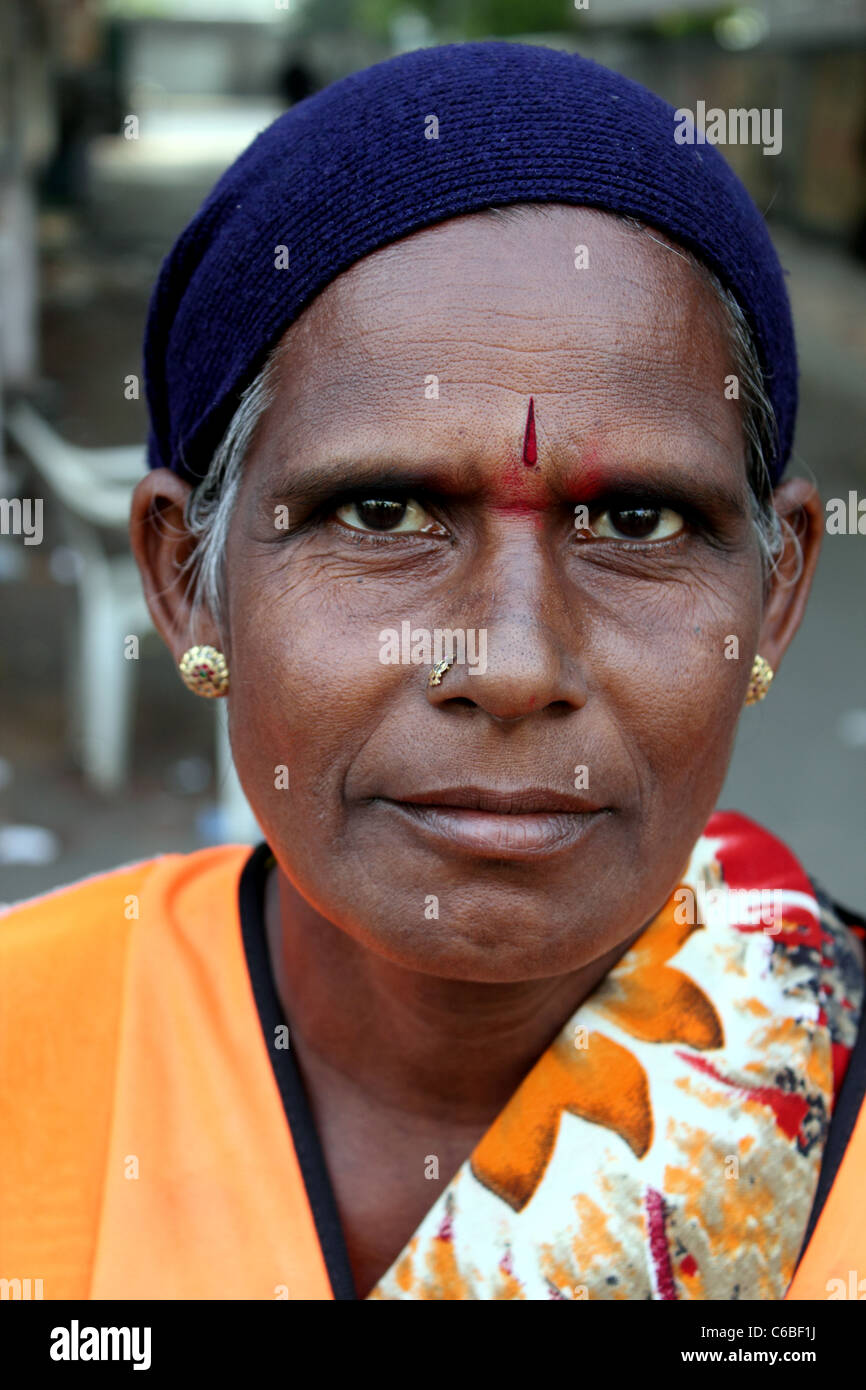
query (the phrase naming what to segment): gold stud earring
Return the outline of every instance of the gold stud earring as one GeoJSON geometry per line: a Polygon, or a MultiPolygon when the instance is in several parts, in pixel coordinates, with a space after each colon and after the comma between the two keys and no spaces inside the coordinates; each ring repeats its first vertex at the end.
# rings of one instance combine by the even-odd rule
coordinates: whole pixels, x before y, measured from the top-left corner
{"type": "Polygon", "coordinates": [[[759,702],[764,699],[775,674],[768,663],[760,654],[756,654],[750,675],[750,679],[745,700],[745,705],[751,705],[759,702]]]}
{"type": "Polygon", "coordinates": [[[216,698],[226,696],[229,686],[229,675],[225,657],[221,651],[209,645],[197,646],[192,647],[185,652],[178,666],[180,674],[186,686],[194,693],[205,698],[216,698]]]}

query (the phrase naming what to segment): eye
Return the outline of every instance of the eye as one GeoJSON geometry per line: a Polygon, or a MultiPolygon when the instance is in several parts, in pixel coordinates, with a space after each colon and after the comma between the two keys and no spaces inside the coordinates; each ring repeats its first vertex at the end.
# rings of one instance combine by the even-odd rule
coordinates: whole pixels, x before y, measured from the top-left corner
{"type": "Polygon", "coordinates": [[[647,540],[656,541],[666,539],[680,532],[684,525],[684,518],[674,510],[662,507],[633,506],[610,508],[599,514],[590,529],[595,537],[643,541],[647,540]]]}
{"type": "Polygon", "coordinates": [[[429,533],[444,534],[444,530],[416,500],[395,496],[371,496],[367,498],[356,498],[337,507],[334,514],[338,521],[348,529],[377,533],[429,533]]]}

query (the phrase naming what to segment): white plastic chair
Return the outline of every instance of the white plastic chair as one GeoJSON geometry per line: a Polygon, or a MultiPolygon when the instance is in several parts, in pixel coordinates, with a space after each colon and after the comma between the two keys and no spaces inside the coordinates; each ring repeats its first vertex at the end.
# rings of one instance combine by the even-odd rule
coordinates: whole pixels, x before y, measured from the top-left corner
{"type": "MultiPolygon", "coordinates": [[[[77,750],[88,782],[102,793],[115,793],[124,785],[128,772],[134,662],[124,656],[124,639],[131,634],[140,636],[152,626],[141,588],[136,564],[127,550],[112,554],[111,537],[126,536],[132,491],[145,470],[144,447],[84,448],[67,443],[27,403],[20,402],[6,414],[6,430],[62,505],[62,524],[67,541],[82,561],[75,576],[81,616],[74,675],[77,750]]],[[[261,836],[234,771],[223,712],[216,720],[216,771],[221,835],[224,839],[247,841],[261,836]]]]}

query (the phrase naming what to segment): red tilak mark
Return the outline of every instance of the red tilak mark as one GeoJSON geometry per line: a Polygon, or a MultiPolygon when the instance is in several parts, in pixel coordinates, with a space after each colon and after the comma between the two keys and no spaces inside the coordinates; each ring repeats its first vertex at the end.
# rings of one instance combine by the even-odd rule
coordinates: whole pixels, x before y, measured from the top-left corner
{"type": "Polygon", "coordinates": [[[526,466],[534,466],[537,462],[537,451],[534,410],[534,400],[530,398],[526,423],[523,448],[523,461],[526,466]]]}
{"type": "Polygon", "coordinates": [[[699,1070],[737,1091],[746,1098],[767,1105],[774,1112],[777,1125],[788,1138],[793,1140],[797,1137],[803,1120],[808,1113],[809,1107],[803,1096],[773,1087],[748,1087],[722,1076],[711,1063],[704,1058],[692,1056],[677,1049],[677,1055],[699,1070]]]}
{"type": "Polygon", "coordinates": [[[565,480],[566,496],[576,502],[587,503],[593,500],[605,490],[605,474],[598,444],[591,440],[581,455],[578,464],[571,469],[565,480]]]}
{"type": "Polygon", "coordinates": [[[544,525],[544,518],[541,514],[547,505],[543,496],[534,501],[522,500],[518,496],[519,486],[512,487],[510,481],[507,486],[515,495],[513,500],[491,505],[491,509],[495,512],[520,515],[526,517],[531,517],[540,525],[544,525]]]}

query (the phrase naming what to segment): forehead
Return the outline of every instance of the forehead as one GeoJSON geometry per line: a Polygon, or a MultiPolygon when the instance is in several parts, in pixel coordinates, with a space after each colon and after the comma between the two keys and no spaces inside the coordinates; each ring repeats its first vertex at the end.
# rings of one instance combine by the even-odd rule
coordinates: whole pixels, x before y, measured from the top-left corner
{"type": "Polygon", "coordinates": [[[589,434],[621,449],[662,436],[674,450],[679,437],[686,453],[696,445],[727,455],[739,452],[741,431],[738,408],[725,396],[725,377],[733,370],[724,316],[714,292],[689,259],[660,234],[633,227],[599,210],[553,206],[507,218],[470,215],[419,232],[360,261],[327,287],[285,336],[272,418],[291,417],[294,436],[351,435],[353,447],[381,444],[383,433],[417,431],[444,446],[460,437],[475,445],[533,395],[548,444],[589,434]]]}

